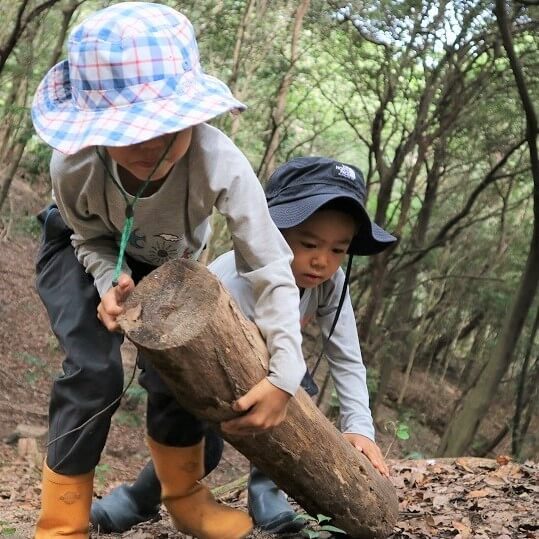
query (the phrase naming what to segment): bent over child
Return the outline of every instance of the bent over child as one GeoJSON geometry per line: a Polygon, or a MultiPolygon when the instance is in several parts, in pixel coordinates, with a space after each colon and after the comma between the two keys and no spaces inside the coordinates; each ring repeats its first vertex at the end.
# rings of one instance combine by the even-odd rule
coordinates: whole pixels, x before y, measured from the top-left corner
{"type": "MultiPolygon", "coordinates": [[[[361,173],[356,167],[322,157],[302,157],[293,159],[280,167],[272,174],[266,187],[266,195],[271,217],[293,251],[292,271],[300,294],[299,312],[302,326],[315,319],[320,327],[326,353],[340,404],[340,426],[344,436],[354,447],[363,452],[382,474],[388,475],[388,470],[380,450],[374,440],[374,427],[370,411],[365,369],[362,359],[355,318],[344,273],[340,267],[346,255],[369,255],[379,253],[397,240],[370,220],[365,210],[365,187],[361,173]]],[[[133,485],[122,485],[92,505],[92,522],[105,531],[124,531],[134,524],[153,517],[159,511],[160,497],[159,483],[149,461],[133,485]]],[[[252,466],[248,486],[249,512],[258,526],[271,533],[287,533],[297,531],[305,525],[305,521],[297,516],[281,490],[257,469],[252,466]]],[[[256,304],[252,286],[238,271],[235,256],[232,251],[216,259],[209,267],[224,284],[247,317],[254,319],[256,304]]],[[[311,395],[317,390],[308,372],[302,384],[311,395]]],[[[278,328],[265,326],[263,334],[270,336],[278,328]]],[[[233,433],[229,424],[222,429],[233,433]]]]}
{"type": "MultiPolygon", "coordinates": [[[[249,412],[231,423],[238,433],[271,428],[283,420],[289,398],[295,393],[305,372],[297,311],[299,298],[291,270],[292,253],[269,216],[262,189],[246,158],[222,132],[203,123],[225,112],[244,109],[224,84],[201,70],[193,26],[184,15],[164,5],[126,1],[94,13],[70,33],[67,59],[50,70],[41,83],[33,100],[32,115],[36,131],[54,150],[50,168],[55,203],[42,213],[43,239],[37,262],[37,288],[65,354],[62,374],[53,383],[49,412],[49,442],[43,473],[41,510],[34,537],[40,539],[58,537],[87,538],[95,468],[105,444],[111,419],[123,391],[123,376],[117,318],[136,282],[165,261],[180,257],[198,258],[210,235],[209,221],[214,207],[226,216],[233,240],[238,271],[256,290],[255,319],[261,326],[284,322],[270,349],[270,373],[234,404],[236,410],[249,412]]],[[[223,443],[177,402],[152,366],[139,356],[140,384],[148,391],[147,418],[148,443],[166,507],[178,529],[202,539],[237,539],[248,535],[253,523],[246,513],[218,504],[199,480],[219,462],[223,443]]]]}

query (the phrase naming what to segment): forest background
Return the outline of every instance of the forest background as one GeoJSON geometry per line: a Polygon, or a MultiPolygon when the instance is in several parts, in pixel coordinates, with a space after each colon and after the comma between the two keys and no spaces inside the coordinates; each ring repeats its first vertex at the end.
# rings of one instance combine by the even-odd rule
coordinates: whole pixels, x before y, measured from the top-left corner
{"type": "MultiPolygon", "coordinates": [[[[539,458],[539,349],[538,345],[539,305],[536,292],[539,278],[539,173],[536,106],[539,94],[539,5],[532,0],[510,2],[402,0],[353,1],[287,0],[163,1],[185,13],[195,23],[204,70],[222,79],[249,108],[241,116],[221,118],[216,122],[246,154],[263,184],[274,168],[295,155],[326,155],[361,167],[368,187],[368,210],[376,222],[400,238],[395,248],[377,257],[355,259],[350,285],[368,376],[373,412],[380,432],[389,429],[402,440],[427,427],[430,438],[403,457],[474,455],[483,456],[502,451],[520,460],[539,458]]],[[[25,185],[45,203],[51,194],[47,168],[51,150],[33,134],[28,111],[35,88],[46,71],[65,56],[65,36],[76,23],[95,10],[115,2],[99,0],[0,0],[0,252],[23,235],[35,242],[39,231],[30,212],[19,211],[15,186],[25,185]]],[[[324,362],[316,375],[322,389],[318,404],[332,417],[338,407],[324,362]]],[[[225,222],[215,214],[210,259],[231,247],[225,222]]],[[[320,345],[315,328],[307,328],[305,347],[310,362],[320,345]]]]}

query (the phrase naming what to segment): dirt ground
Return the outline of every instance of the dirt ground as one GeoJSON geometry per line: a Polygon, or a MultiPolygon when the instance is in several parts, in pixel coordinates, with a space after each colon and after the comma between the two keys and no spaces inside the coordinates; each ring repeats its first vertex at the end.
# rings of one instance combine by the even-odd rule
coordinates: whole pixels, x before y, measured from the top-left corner
{"type": "MultiPolygon", "coordinates": [[[[33,262],[38,243],[38,231],[33,216],[46,200],[47,190],[18,181],[12,188],[11,206],[17,216],[11,224],[8,237],[0,238],[0,404],[0,537],[31,538],[39,508],[40,476],[46,437],[48,397],[51,381],[61,368],[62,354],[50,330],[46,314],[35,291],[33,262]]],[[[381,430],[377,439],[392,468],[392,480],[399,493],[400,517],[393,538],[452,537],[458,539],[477,537],[505,539],[539,537],[539,466],[533,462],[517,464],[504,457],[498,459],[404,460],[407,455],[427,457],[433,454],[439,439],[436,430],[419,423],[414,428],[412,438],[406,442],[396,439],[394,433],[381,430]]],[[[135,382],[129,390],[114,418],[106,448],[96,472],[94,496],[101,496],[120,483],[133,480],[148,458],[148,452],[144,442],[144,393],[135,382]]],[[[211,487],[229,486],[220,497],[221,501],[246,509],[245,484],[233,487],[234,481],[245,476],[249,466],[246,459],[227,444],[221,465],[206,479],[211,487]]],[[[167,515],[163,512],[159,521],[141,525],[117,537],[137,539],[186,537],[174,530],[167,515]]],[[[124,357],[126,379],[130,377],[134,362],[132,349],[126,345],[124,357]]],[[[426,404],[434,415],[447,413],[447,406],[434,410],[442,398],[426,404]]],[[[308,529],[311,537],[330,537],[314,524],[308,529]]],[[[396,414],[388,408],[383,410],[388,422],[395,420],[396,414]]],[[[93,532],[91,537],[114,537],[93,532]]],[[[270,537],[257,531],[256,537],[270,537]]]]}

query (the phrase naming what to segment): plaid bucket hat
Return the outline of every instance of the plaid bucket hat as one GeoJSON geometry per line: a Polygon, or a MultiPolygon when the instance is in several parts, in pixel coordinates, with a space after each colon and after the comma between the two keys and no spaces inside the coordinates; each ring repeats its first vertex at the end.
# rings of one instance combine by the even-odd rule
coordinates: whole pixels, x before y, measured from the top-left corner
{"type": "Polygon", "coordinates": [[[123,146],[138,143],[161,135],[178,131],[211,119],[228,111],[246,109],[244,105],[233,97],[225,83],[202,72],[194,30],[189,20],[179,12],[164,5],[141,2],[124,2],[98,11],[72,30],[68,42],[68,58],[54,66],[42,80],[35,94],[31,112],[36,133],[49,145],[66,154],[72,154],[88,146],[123,146]]]}
{"type": "Polygon", "coordinates": [[[305,221],[316,211],[329,202],[338,199],[345,199],[355,208],[354,212],[360,223],[360,230],[352,240],[348,252],[352,255],[373,255],[381,252],[396,242],[397,238],[387,232],[370,219],[365,209],[366,188],[361,171],[354,166],[323,157],[297,157],[278,167],[269,178],[265,191],[270,214],[277,227],[283,229],[294,227],[305,221]]]}

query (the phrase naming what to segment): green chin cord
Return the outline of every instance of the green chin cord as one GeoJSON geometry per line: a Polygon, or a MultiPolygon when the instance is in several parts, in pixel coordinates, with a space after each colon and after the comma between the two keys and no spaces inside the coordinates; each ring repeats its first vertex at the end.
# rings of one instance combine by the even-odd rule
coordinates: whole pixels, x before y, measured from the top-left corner
{"type": "Polygon", "coordinates": [[[124,224],[123,225],[121,238],[112,284],[114,287],[118,285],[118,281],[122,271],[125,254],[133,226],[134,218],[134,207],[152,180],[152,176],[162,163],[176,139],[177,132],[171,139],[160,158],[146,179],[139,188],[133,200],[129,201],[127,195],[110,170],[108,164],[96,146],[96,152],[104,167],[107,173],[124,198],[126,203],[124,224]]]}

